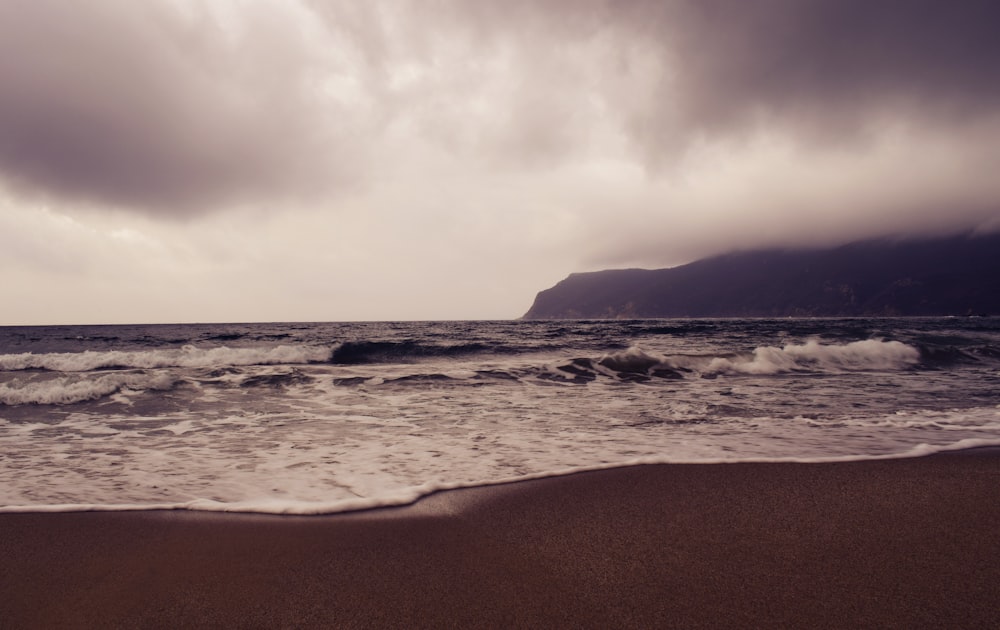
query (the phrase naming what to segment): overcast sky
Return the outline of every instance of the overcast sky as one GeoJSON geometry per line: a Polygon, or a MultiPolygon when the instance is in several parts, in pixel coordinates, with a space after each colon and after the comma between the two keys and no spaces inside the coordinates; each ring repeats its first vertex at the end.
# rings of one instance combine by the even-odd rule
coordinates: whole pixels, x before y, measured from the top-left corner
{"type": "Polygon", "coordinates": [[[993,0],[153,0],[0,0],[0,324],[515,318],[526,312],[537,292],[573,272],[615,267],[668,267],[737,248],[830,245],[873,236],[919,235],[1000,229],[1000,4],[993,0]]]}

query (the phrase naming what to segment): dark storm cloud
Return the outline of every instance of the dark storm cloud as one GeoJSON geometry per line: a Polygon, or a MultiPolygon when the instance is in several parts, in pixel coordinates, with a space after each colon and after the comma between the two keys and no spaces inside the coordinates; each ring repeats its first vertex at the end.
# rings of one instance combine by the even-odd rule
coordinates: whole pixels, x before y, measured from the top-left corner
{"type": "Polygon", "coordinates": [[[85,2],[34,0],[27,2],[0,2],[0,177],[16,190],[104,205],[116,205],[163,213],[195,212],[215,202],[238,201],[247,197],[304,194],[337,180],[329,170],[334,141],[318,115],[336,116],[336,111],[322,111],[307,89],[307,70],[292,37],[283,37],[281,22],[269,24],[267,15],[248,15],[236,34],[203,12],[185,14],[164,3],[105,0],[85,2]]]}
{"type": "Polygon", "coordinates": [[[692,0],[678,3],[649,20],[657,25],[648,37],[662,31],[665,49],[675,56],[675,81],[665,81],[660,90],[664,108],[650,119],[634,121],[654,144],[674,134],[723,133],[760,124],[783,125],[830,142],[839,134],[871,131],[869,126],[911,118],[920,123],[950,124],[968,116],[994,115],[1000,103],[1000,83],[995,79],[1000,62],[1000,42],[994,26],[1000,22],[1000,4],[987,0],[883,0],[874,2],[866,0],[692,0]]]}
{"type": "Polygon", "coordinates": [[[506,104],[518,103],[517,90],[531,89],[533,107],[507,107],[506,148],[528,164],[538,152],[556,153],[554,143],[570,156],[595,119],[617,127],[637,158],[646,165],[652,189],[632,179],[635,199],[619,205],[603,196],[594,202],[586,241],[591,261],[631,264],[670,263],[734,248],[804,244],[827,244],[870,236],[938,233],[997,227],[1000,214],[1000,191],[989,171],[998,158],[1000,135],[1000,37],[995,36],[1000,4],[990,1],[882,0],[593,0],[484,2],[438,2],[435,23],[462,34],[480,47],[519,61],[505,69],[518,80],[506,104]],[[589,67],[562,66],[567,50],[580,52],[589,67]],[[517,133],[544,119],[550,127],[545,135],[517,133]],[[589,120],[575,115],[597,101],[589,120]],[[692,163],[696,168],[696,182],[686,181],[692,163]]]}
{"type": "Polygon", "coordinates": [[[1000,63],[1000,2],[965,0],[43,0],[0,0],[0,285],[19,314],[0,314],[8,322],[49,322],[65,304],[87,304],[87,321],[102,321],[113,311],[119,320],[377,319],[517,316],[526,297],[569,272],[609,266],[666,266],[725,251],[766,246],[829,245],[867,237],[1000,229],[1000,85],[995,76],[1000,63]]]}
{"type": "Polygon", "coordinates": [[[0,184],[49,196],[164,213],[192,213],[216,205],[250,199],[263,203],[336,191],[390,160],[404,171],[426,161],[427,146],[462,156],[463,164],[502,164],[544,174],[547,167],[606,152],[609,137],[621,138],[654,175],[665,174],[694,147],[709,142],[738,143],[763,130],[805,146],[863,149],[873,133],[892,125],[945,132],[954,127],[976,142],[968,129],[998,116],[1000,39],[994,35],[1000,4],[984,0],[507,0],[449,0],[364,3],[333,0],[232,3],[229,23],[208,9],[213,3],[41,0],[0,2],[0,184]],[[302,19],[323,21],[319,42],[305,36],[302,19]]]}
{"type": "MultiPolygon", "coordinates": [[[[906,120],[915,124],[949,124],[973,117],[996,114],[1000,100],[1000,83],[995,76],[1000,65],[999,4],[992,0],[650,0],[596,0],[532,2],[514,0],[510,2],[446,2],[484,43],[507,37],[532,50],[526,57],[542,60],[567,44],[611,38],[597,88],[645,156],[654,162],[683,152],[692,140],[741,134],[770,126],[822,143],[861,139],[878,127],[906,120]],[[622,90],[621,76],[635,75],[635,84],[622,90]],[[651,67],[637,68],[636,59],[655,60],[651,67]]],[[[520,70],[529,76],[534,70],[528,65],[520,70]]]]}

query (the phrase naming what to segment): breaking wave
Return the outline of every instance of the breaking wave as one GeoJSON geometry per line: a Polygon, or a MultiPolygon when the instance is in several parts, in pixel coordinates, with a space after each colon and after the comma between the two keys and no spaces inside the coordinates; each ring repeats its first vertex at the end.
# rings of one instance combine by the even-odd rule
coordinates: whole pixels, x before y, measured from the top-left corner
{"type": "Polygon", "coordinates": [[[139,373],[108,373],[97,377],[85,378],[71,376],[30,382],[22,384],[16,381],[0,384],[0,404],[13,406],[29,404],[46,405],[64,405],[94,400],[117,393],[123,390],[168,390],[174,387],[178,380],[166,373],[149,374],[139,373]]]}
{"type": "Polygon", "coordinates": [[[76,353],[53,353],[43,354],[27,353],[0,355],[0,370],[13,371],[36,369],[65,372],[84,372],[102,369],[125,368],[150,369],[175,367],[198,368],[261,365],[296,364],[326,362],[330,357],[330,348],[311,346],[279,346],[263,348],[234,348],[224,347],[202,348],[188,345],[178,349],[163,349],[147,351],[88,351],[76,353]]]}
{"type": "Polygon", "coordinates": [[[589,382],[603,375],[627,381],[646,381],[654,378],[677,379],[689,375],[710,378],[723,374],[768,375],[801,372],[843,372],[899,370],[912,368],[921,362],[920,350],[897,341],[866,340],[843,344],[822,344],[816,341],[780,347],[762,346],[745,355],[717,356],[682,355],[666,356],[633,346],[623,351],[607,354],[598,359],[578,358],[558,366],[545,378],[583,383],[589,382]]]}
{"type": "MultiPolygon", "coordinates": [[[[691,378],[714,378],[724,375],[777,375],[789,373],[833,373],[907,370],[921,363],[921,353],[915,348],[897,341],[866,340],[844,344],[824,344],[814,341],[780,347],[762,346],[749,353],[723,356],[701,355],[664,355],[635,346],[596,357],[580,357],[553,363],[511,365],[470,371],[463,373],[426,373],[418,371],[404,376],[354,376],[333,378],[333,384],[339,386],[394,386],[405,385],[424,386],[433,384],[472,385],[513,381],[584,385],[602,379],[633,383],[691,378]]],[[[370,363],[373,357],[369,354],[364,357],[370,363]]]]}
{"type": "Polygon", "coordinates": [[[828,372],[837,371],[899,370],[916,366],[922,358],[918,349],[897,341],[865,340],[844,344],[825,345],[813,340],[800,345],[792,344],[780,348],[768,346],[756,348],[751,356],[712,359],[704,371],[708,373],[734,373],[762,375],[802,371],[828,372]]]}

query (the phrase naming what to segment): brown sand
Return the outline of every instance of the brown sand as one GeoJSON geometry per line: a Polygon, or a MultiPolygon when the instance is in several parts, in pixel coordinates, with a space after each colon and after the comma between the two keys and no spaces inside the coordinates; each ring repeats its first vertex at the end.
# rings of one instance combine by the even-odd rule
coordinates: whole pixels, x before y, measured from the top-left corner
{"type": "Polygon", "coordinates": [[[905,460],[827,464],[754,464],[641,466],[434,495],[411,507],[334,516],[298,517],[175,512],[33,514],[0,514],[0,627],[508,627],[821,627],[1000,628],[1000,457],[993,451],[905,460]]]}

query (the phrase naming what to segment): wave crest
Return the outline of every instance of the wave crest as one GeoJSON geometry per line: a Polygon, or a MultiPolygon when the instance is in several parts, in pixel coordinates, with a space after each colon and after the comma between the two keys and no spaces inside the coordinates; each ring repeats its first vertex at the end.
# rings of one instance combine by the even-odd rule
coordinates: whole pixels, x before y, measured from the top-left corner
{"type": "Polygon", "coordinates": [[[921,352],[915,348],[897,341],[865,340],[844,344],[822,344],[817,341],[787,345],[783,347],[761,346],[749,354],[728,356],[676,355],[666,356],[635,346],[622,351],[606,354],[599,359],[577,358],[542,375],[544,379],[585,383],[590,382],[603,375],[620,380],[644,382],[654,378],[678,379],[687,374],[711,378],[724,374],[745,375],[772,375],[797,372],[835,372],[897,370],[912,368],[921,361],[921,352]]]}
{"type": "Polygon", "coordinates": [[[815,340],[800,344],[790,344],[781,348],[769,346],[757,347],[750,357],[713,358],[704,372],[709,374],[732,373],[762,375],[801,371],[843,371],[898,370],[912,367],[920,363],[920,351],[901,342],[870,339],[843,344],[822,344],[815,340]]]}
{"type": "Polygon", "coordinates": [[[121,368],[153,369],[174,367],[199,368],[238,366],[315,363],[327,361],[330,357],[330,348],[307,346],[278,346],[262,348],[231,348],[223,346],[204,349],[189,345],[177,349],[164,349],[148,351],[88,351],[77,353],[54,353],[40,354],[28,353],[0,355],[0,370],[17,371],[34,369],[67,372],[84,372],[102,369],[121,368]]]}
{"type": "Polygon", "coordinates": [[[112,373],[102,375],[95,378],[65,377],[29,382],[23,385],[18,382],[0,384],[0,404],[12,406],[28,404],[49,405],[63,405],[94,400],[114,394],[124,389],[137,390],[169,390],[179,381],[165,373],[150,374],[138,373],[112,373]]]}

